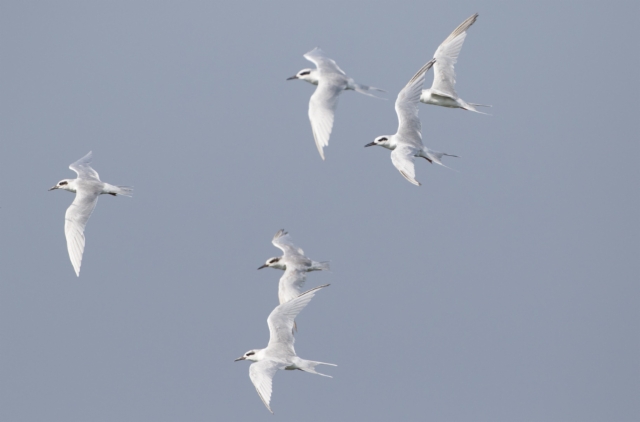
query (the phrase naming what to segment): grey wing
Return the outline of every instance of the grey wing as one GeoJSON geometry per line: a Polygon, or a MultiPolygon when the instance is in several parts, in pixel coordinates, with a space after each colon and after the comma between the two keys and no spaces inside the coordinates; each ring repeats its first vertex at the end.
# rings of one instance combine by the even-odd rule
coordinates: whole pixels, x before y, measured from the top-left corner
{"type": "Polygon", "coordinates": [[[80,269],[85,243],[84,230],[88,220],[96,205],[99,194],[98,192],[92,192],[88,193],[79,191],[71,205],[67,210],[65,214],[65,234],[69,256],[77,276],[79,276],[80,269]]]}
{"type": "Polygon", "coordinates": [[[270,332],[270,339],[268,344],[268,348],[276,348],[282,350],[283,348],[293,353],[293,347],[294,339],[293,335],[294,321],[297,316],[300,312],[309,302],[318,290],[328,286],[329,285],[323,285],[307,291],[301,294],[297,297],[289,301],[278,306],[272,311],[267,320],[270,332]]]}
{"type": "Polygon", "coordinates": [[[272,380],[276,372],[280,369],[284,369],[284,365],[268,360],[264,360],[262,361],[253,363],[250,367],[249,374],[250,378],[263,402],[269,411],[273,413],[270,407],[270,401],[272,393],[272,380]]]}
{"type": "Polygon", "coordinates": [[[345,72],[341,69],[339,67],[334,60],[330,59],[321,49],[317,47],[303,55],[306,59],[314,63],[319,70],[324,73],[338,73],[344,76],[346,76],[345,72]]]}
{"type": "Polygon", "coordinates": [[[419,148],[422,148],[421,133],[421,124],[418,113],[420,111],[418,106],[425,78],[425,73],[432,67],[436,60],[432,59],[419,70],[399,93],[395,105],[396,112],[399,120],[398,133],[401,141],[419,148]]]}
{"type": "Polygon", "coordinates": [[[279,284],[278,295],[280,304],[285,303],[299,296],[303,291],[303,287],[306,280],[306,271],[301,271],[288,267],[280,279],[279,284]]]}
{"type": "Polygon", "coordinates": [[[327,146],[330,138],[334,121],[334,116],[338,101],[339,95],[344,88],[343,84],[331,78],[321,78],[316,89],[310,99],[308,113],[316,146],[323,160],[325,159],[323,151],[323,148],[327,146]]]}
{"type": "Polygon", "coordinates": [[[284,229],[280,229],[274,236],[272,240],[272,244],[278,248],[282,250],[285,256],[294,255],[303,255],[304,251],[300,248],[294,245],[290,236],[284,229]]]}
{"type": "Polygon", "coordinates": [[[454,30],[440,45],[435,52],[434,57],[437,61],[434,67],[434,81],[430,90],[437,94],[447,96],[454,99],[458,98],[455,89],[455,74],[454,67],[463,44],[466,37],[466,31],[476,20],[478,15],[477,13],[467,19],[454,30]]]}
{"type": "Polygon", "coordinates": [[[415,149],[409,146],[399,146],[391,152],[391,159],[393,164],[408,181],[417,186],[421,185],[415,178],[415,174],[414,155],[416,151],[415,149]]]}
{"type": "Polygon", "coordinates": [[[91,167],[89,165],[92,159],[92,153],[91,151],[80,159],[73,163],[69,167],[70,169],[77,173],[78,177],[84,179],[91,179],[100,180],[97,172],[91,167]]]}

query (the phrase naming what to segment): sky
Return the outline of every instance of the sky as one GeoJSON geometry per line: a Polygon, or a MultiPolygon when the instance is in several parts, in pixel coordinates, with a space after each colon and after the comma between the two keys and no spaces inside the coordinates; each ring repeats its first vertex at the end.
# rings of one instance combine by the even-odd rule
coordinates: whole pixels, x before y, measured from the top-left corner
{"type": "Polygon", "coordinates": [[[638,2],[464,2],[403,1],[329,2],[4,1],[0,5],[0,193],[0,421],[207,421],[211,420],[348,421],[636,421],[640,419],[640,267],[639,122],[638,2]],[[303,358],[338,364],[323,369],[332,379],[296,371],[280,371],[274,378],[270,416],[249,380],[247,362],[232,362],[248,350],[267,346],[267,317],[277,304],[278,269],[255,269],[281,252],[270,243],[273,235],[283,227],[314,261],[331,260],[331,271],[310,273],[305,287],[329,283],[297,317],[296,352],[303,358]],[[458,155],[445,161],[453,170],[416,160],[417,188],[406,181],[391,164],[388,150],[363,145],[396,131],[395,96],[453,29],[476,11],[480,16],[469,31],[456,66],[458,92],[465,101],[492,105],[490,116],[420,104],[423,140],[429,148],[458,155]],[[356,82],[383,88],[384,101],[347,91],[341,94],[331,139],[322,162],[315,147],[307,114],[312,84],[285,79],[311,64],[302,56],[319,46],[356,82]],[[64,236],[64,212],[74,198],[69,192],[46,190],[62,179],[76,176],[67,166],[90,151],[102,181],[135,187],[133,198],[102,196],[86,228],[86,247],[79,279],[70,264],[64,236]]]}

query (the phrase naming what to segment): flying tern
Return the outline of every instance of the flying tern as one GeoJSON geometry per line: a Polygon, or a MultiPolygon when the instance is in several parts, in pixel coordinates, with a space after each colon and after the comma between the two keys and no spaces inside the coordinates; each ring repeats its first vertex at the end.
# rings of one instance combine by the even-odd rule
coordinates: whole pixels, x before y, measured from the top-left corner
{"type": "Polygon", "coordinates": [[[454,67],[467,34],[467,29],[476,21],[478,14],[476,13],[467,19],[454,30],[440,45],[433,56],[436,60],[434,67],[434,80],[430,89],[424,89],[420,97],[420,101],[427,104],[435,105],[452,108],[459,108],[484,114],[476,109],[475,106],[492,107],[488,105],[472,103],[467,103],[459,97],[454,88],[456,79],[454,67]]]}
{"type": "Polygon", "coordinates": [[[269,267],[284,270],[291,268],[300,271],[311,272],[309,271],[330,270],[330,263],[327,261],[320,262],[314,261],[306,257],[302,249],[294,245],[289,234],[281,228],[274,236],[272,240],[272,244],[283,251],[283,256],[279,257],[274,257],[267,260],[265,264],[259,267],[258,269],[269,267]]]}
{"type": "Polygon", "coordinates": [[[419,70],[399,93],[396,101],[395,107],[399,122],[397,133],[393,135],[380,136],[364,147],[377,145],[392,150],[391,159],[393,164],[408,181],[415,185],[421,185],[415,178],[414,157],[421,157],[432,163],[436,163],[444,166],[441,161],[442,156],[458,156],[431,150],[422,144],[421,124],[418,114],[419,109],[418,104],[426,73],[437,60],[433,58],[419,70]]]}
{"type": "Polygon", "coordinates": [[[294,347],[294,337],[292,332],[295,318],[314,296],[318,290],[328,286],[324,285],[310,290],[301,294],[296,298],[278,306],[272,311],[267,320],[270,333],[270,339],[267,347],[263,349],[255,349],[247,352],[234,361],[247,360],[252,361],[249,372],[250,378],[264,404],[271,413],[270,403],[272,391],[272,381],[275,374],[278,370],[299,370],[331,378],[331,376],[316,372],[315,367],[321,365],[338,366],[333,364],[303,359],[297,356],[294,347]]]}
{"type": "Polygon", "coordinates": [[[77,276],[79,275],[85,243],[84,230],[88,220],[96,205],[99,195],[103,194],[131,196],[134,189],[123,186],[116,186],[100,181],[98,173],[88,165],[92,158],[92,151],[68,167],[78,174],[76,179],[64,179],[48,190],[61,189],[76,193],[76,197],[65,213],[65,233],[70,259],[77,276]]]}
{"type": "Polygon", "coordinates": [[[351,90],[374,97],[379,98],[368,91],[373,90],[385,92],[379,88],[358,84],[351,78],[347,76],[343,70],[319,48],[315,48],[303,56],[316,65],[316,69],[307,68],[300,71],[295,75],[286,80],[299,79],[318,86],[310,99],[308,113],[316,145],[322,159],[325,159],[323,150],[328,144],[332,130],[339,94],[344,90],[351,90]]]}

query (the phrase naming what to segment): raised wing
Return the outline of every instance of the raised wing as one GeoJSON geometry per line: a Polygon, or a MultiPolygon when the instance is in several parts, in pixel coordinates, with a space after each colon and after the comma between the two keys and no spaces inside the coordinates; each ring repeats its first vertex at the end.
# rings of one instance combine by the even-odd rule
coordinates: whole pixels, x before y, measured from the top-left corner
{"type": "Polygon", "coordinates": [[[73,163],[68,167],[78,174],[78,178],[85,179],[91,179],[100,180],[97,172],[92,168],[89,165],[92,159],[92,152],[90,152],[80,159],[73,163]]]}
{"type": "Polygon", "coordinates": [[[344,76],[346,76],[345,72],[339,68],[335,61],[329,58],[321,49],[316,47],[312,50],[305,54],[304,53],[304,58],[314,63],[318,69],[322,72],[333,73],[338,73],[344,76]]]}
{"type": "Polygon", "coordinates": [[[320,78],[318,85],[310,99],[308,113],[315,142],[322,159],[325,159],[323,151],[324,147],[328,146],[329,139],[331,134],[334,121],[334,116],[338,101],[339,95],[344,88],[343,84],[328,78],[320,78]]]}
{"type": "Polygon", "coordinates": [[[250,378],[263,402],[269,411],[273,414],[273,412],[270,407],[270,402],[272,391],[272,380],[276,372],[280,369],[284,369],[285,365],[272,361],[265,360],[253,363],[250,367],[249,373],[250,378]]]}
{"type": "Polygon", "coordinates": [[[304,255],[304,251],[294,245],[290,236],[284,229],[280,229],[274,236],[272,240],[272,244],[283,251],[284,256],[295,255],[304,255]]]}
{"type": "Polygon", "coordinates": [[[282,304],[298,297],[303,291],[303,287],[306,280],[306,271],[302,271],[290,268],[288,265],[287,268],[282,277],[280,278],[278,291],[279,303],[282,304]]]}
{"type": "Polygon", "coordinates": [[[455,99],[457,98],[457,94],[455,90],[455,74],[454,67],[466,36],[467,29],[476,21],[478,14],[476,13],[467,19],[454,30],[440,45],[435,52],[434,57],[437,61],[434,67],[434,81],[431,88],[431,92],[441,95],[448,96],[455,99]]]}
{"type": "Polygon", "coordinates": [[[85,243],[84,229],[88,220],[96,205],[99,194],[98,192],[88,192],[78,191],[74,200],[66,212],[65,217],[65,234],[69,256],[77,276],[79,275],[85,243]]]}
{"type": "Polygon", "coordinates": [[[284,349],[293,354],[295,354],[293,347],[294,339],[293,335],[294,321],[296,317],[300,312],[310,301],[318,290],[328,286],[328,284],[306,291],[295,298],[278,306],[272,311],[267,320],[270,332],[270,338],[267,348],[273,348],[284,349]]]}
{"type": "Polygon", "coordinates": [[[417,186],[421,185],[415,178],[414,155],[416,151],[413,147],[406,146],[399,146],[391,152],[391,159],[393,164],[408,181],[417,186]]]}
{"type": "Polygon", "coordinates": [[[420,111],[418,106],[425,78],[425,74],[433,65],[437,59],[432,59],[421,68],[411,79],[398,95],[395,105],[396,112],[398,116],[399,124],[397,134],[399,137],[399,142],[415,146],[417,148],[422,148],[421,131],[421,124],[418,113],[420,111]]]}

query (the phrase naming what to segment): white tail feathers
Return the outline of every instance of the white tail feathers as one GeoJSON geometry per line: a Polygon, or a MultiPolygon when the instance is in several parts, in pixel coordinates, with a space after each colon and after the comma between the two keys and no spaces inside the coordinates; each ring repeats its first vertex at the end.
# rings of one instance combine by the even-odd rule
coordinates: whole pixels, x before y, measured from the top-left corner
{"type": "Polygon", "coordinates": [[[320,373],[315,370],[316,365],[338,366],[335,364],[327,363],[315,361],[304,360],[304,368],[299,368],[303,370],[303,371],[318,375],[327,377],[332,378],[332,376],[320,373]]]}
{"type": "Polygon", "coordinates": [[[318,268],[317,266],[317,270],[324,271],[324,270],[329,271],[330,269],[330,261],[322,261],[324,262],[320,262],[318,268]]]}
{"type": "Polygon", "coordinates": [[[121,195],[131,197],[133,193],[133,187],[123,186],[114,186],[114,193],[118,195],[121,195]]]}
{"type": "Polygon", "coordinates": [[[454,157],[459,158],[457,157],[459,156],[446,153],[434,151],[432,150],[428,150],[425,154],[427,159],[431,160],[434,164],[435,163],[452,170],[456,171],[458,170],[452,169],[452,168],[445,165],[441,162],[442,157],[445,156],[454,157]]]}
{"type": "Polygon", "coordinates": [[[356,92],[376,98],[380,99],[384,99],[386,98],[379,97],[370,93],[371,92],[368,91],[373,90],[381,92],[387,92],[383,90],[378,88],[365,85],[357,84],[355,84],[355,88],[354,89],[356,92]]]}
{"type": "Polygon", "coordinates": [[[469,103],[465,103],[463,107],[462,107],[464,110],[471,111],[481,114],[487,115],[491,115],[488,113],[486,113],[478,111],[474,106],[479,105],[477,106],[491,107],[491,106],[476,104],[469,103]]]}

